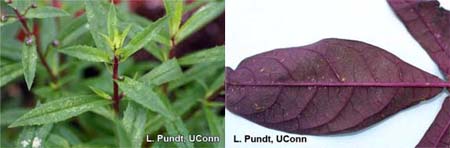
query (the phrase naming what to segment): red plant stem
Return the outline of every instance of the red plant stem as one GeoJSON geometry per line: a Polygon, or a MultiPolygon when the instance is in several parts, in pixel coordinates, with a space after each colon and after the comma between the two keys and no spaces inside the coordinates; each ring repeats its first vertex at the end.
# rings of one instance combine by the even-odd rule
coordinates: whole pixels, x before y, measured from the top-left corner
{"type": "Polygon", "coordinates": [[[20,21],[22,25],[25,29],[25,33],[28,35],[29,35],[31,34],[30,29],[29,29],[25,19],[15,7],[14,9],[13,9],[16,15],[18,20],[20,21]]]}
{"type": "Polygon", "coordinates": [[[36,40],[36,48],[38,56],[41,62],[44,66],[46,70],[49,74],[51,78],[52,82],[56,84],[57,82],[57,78],[55,74],[54,74],[50,68],[50,67],[47,62],[44,55],[43,54],[41,48],[41,44],[40,35],[38,34],[33,35],[35,36],[36,40]]]}
{"type": "Polygon", "coordinates": [[[450,87],[450,83],[448,82],[347,82],[343,83],[313,82],[307,82],[285,83],[239,83],[225,82],[229,85],[242,86],[269,86],[267,87],[276,86],[297,87],[312,87],[316,86],[321,87],[450,87]]]}
{"type": "MultiPolygon", "coordinates": [[[[29,38],[33,36],[33,35],[35,36],[36,40],[36,48],[38,56],[41,62],[44,66],[49,75],[50,75],[52,82],[56,84],[57,82],[57,78],[50,68],[43,54],[42,55],[41,44],[40,35],[36,31],[34,35],[33,33],[34,32],[31,32],[28,26],[25,18],[20,13],[15,7],[14,9],[13,9],[18,19],[21,23],[25,30],[24,30],[27,37],[29,38]]],[[[37,22],[32,22],[35,23],[37,22]]]]}
{"type": "Polygon", "coordinates": [[[173,36],[170,41],[171,47],[169,54],[169,59],[171,59],[175,57],[175,45],[176,47],[175,43],[175,39],[173,36]]]}
{"type": "Polygon", "coordinates": [[[206,97],[206,101],[214,101],[214,100],[220,93],[222,91],[226,88],[225,87],[223,84],[221,87],[214,92],[207,98],[206,97]]]}
{"type": "Polygon", "coordinates": [[[113,98],[114,102],[113,106],[116,112],[120,111],[119,110],[119,104],[120,98],[118,85],[116,81],[118,80],[118,73],[119,61],[117,56],[114,56],[113,65],[113,98]]]}

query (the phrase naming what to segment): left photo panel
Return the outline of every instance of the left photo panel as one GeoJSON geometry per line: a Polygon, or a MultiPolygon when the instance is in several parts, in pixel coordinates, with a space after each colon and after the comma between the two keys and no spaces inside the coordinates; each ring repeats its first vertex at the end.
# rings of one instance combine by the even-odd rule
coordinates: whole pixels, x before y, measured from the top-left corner
{"type": "Polygon", "coordinates": [[[137,148],[164,147],[210,147],[219,148],[224,147],[224,75],[225,41],[225,0],[130,0],[1,0],[0,45],[0,128],[1,136],[0,147],[10,148],[23,148],[114,147],[137,148]]]}

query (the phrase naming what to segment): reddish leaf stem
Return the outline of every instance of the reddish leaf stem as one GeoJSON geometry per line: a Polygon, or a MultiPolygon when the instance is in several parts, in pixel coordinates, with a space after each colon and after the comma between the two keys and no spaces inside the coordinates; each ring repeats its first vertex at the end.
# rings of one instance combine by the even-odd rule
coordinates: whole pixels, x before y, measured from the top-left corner
{"type": "MultiPolygon", "coordinates": [[[[40,34],[36,34],[34,35],[36,39],[36,48],[38,56],[41,62],[44,66],[46,70],[49,74],[53,83],[56,84],[57,84],[57,80],[58,81],[56,76],[52,71],[46,60],[44,55],[43,54],[41,49],[41,45],[40,34]]],[[[32,22],[35,23],[37,22],[32,22]]],[[[36,33],[38,33],[37,31],[36,33]]]]}
{"type": "Polygon", "coordinates": [[[209,96],[208,97],[207,99],[206,97],[206,101],[214,101],[214,100],[220,93],[222,91],[226,88],[225,87],[223,84],[221,87],[214,92],[209,96]]]}
{"type": "Polygon", "coordinates": [[[113,106],[116,112],[120,111],[119,110],[119,102],[121,97],[120,97],[119,93],[119,89],[118,85],[116,81],[118,80],[118,74],[119,60],[117,56],[114,56],[113,63],[113,77],[112,75],[113,81],[113,99],[114,101],[113,106]]]}
{"type": "Polygon", "coordinates": [[[31,35],[30,29],[29,28],[26,22],[26,19],[22,16],[24,15],[21,15],[19,11],[15,8],[13,9],[16,15],[18,20],[20,21],[25,30],[25,33],[28,35],[26,36],[31,35]]]}
{"type": "Polygon", "coordinates": [[[170,44],[171,44],[171,48],[169,54],[169,59],[171,59],[175,57],[175,46],[176,46],[175,42],[175,38],[173,37],[171,37],[170,44]]]}

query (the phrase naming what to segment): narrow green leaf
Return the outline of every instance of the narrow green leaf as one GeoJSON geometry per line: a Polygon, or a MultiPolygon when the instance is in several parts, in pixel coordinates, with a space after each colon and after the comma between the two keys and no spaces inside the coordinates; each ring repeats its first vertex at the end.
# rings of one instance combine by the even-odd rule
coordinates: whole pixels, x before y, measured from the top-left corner
{"type": "Polygon", "coordinates": [[[181,21],[183,13],[183,6],[184,0],[164,0],[165,11],[167,16],[169,17],[169,27],[170,35],[173,36],[175,35],[179,28],[181,21]]]}
{"type": "Polygon", "coordinates": [[[83,95],[79,96],[74,96],[63,98],[43,104],[35,108],[29,112],[22,116],[8,127],[13,127],[31,125],[37,125],[44,124],[53,123],[68,119],[72,117],[76,116],[90,110],[94,108],[100,107],[110,103],[110,101],[105,100],[92,95],[83,95]]]}
{"type": "Polygon", "coordinates": [[[130,98],[130,99],[151,110],[155,112],[157,112],[170,119],[173,118],[173,112],[169,111],[168,109],[163,102],[158,96],[154,91],[153,93],[152,87],[150,87],[146,85],[145,84],[129,78],[125,77],[123,81],[117,81],[121,90],[124,91],[125,95],[130,98]]]}
{"type": "Polygon", "coordinates": [[[118,147],[123,147],[125,148],[132,147],[132,140],[130,136],[129,137],[130,132],[129,134],[125,129],[124,126],[121,122],[115,121],[116,130],[115,128],[115,130],[118,143],[118,147]]]}
{"type": "Polygon", "coordinates": [[[121,41],[120,39],[120,45],[122,46],[130,30],[131,30],[132,24],[127,24],[129,25],[125,28],[120,36],[121,41]]]}
{"type": "Polygon", "coordinates": [[[98,107],[91,110],[91,111],[108,119],[112,121],[115,121],[117,119],[114,110],[110,109],[112,108],[108,106],[101,106],[103,107],[98,107]]]}
{"type": "Polygon", "coordinates": [[[3,86],[9,82],[13,80],[23,74],[23,70],[22,65],[21,63],[16,63],[7,65],[1,67],[0,76],[0,87],[3,86]]]}
{"type": "Polygon", "coordinates": [[[28,89],[30,90],[32,86],[35,77],[37,58],[37,54],[36,47],[34,44],[29,46],[25,45],[24,46],[22,50],[22,65],[25,79],[27,86],[28,89]]]}
{"type": "MultiPolygon", "coordinates": [[[[140,24],[135,23],[129,24],[131,23],[119,23],[119,27],[123,30],[127,30],[126,29],[130,24],[132,27],[129,32],[129,37],[132,38],[142,32],[145,28],[141,27],[140,24]]],[[[157,34],[153,41],[154,42],[155,42],[168,46],[170,45],[170,39],[167,38],[162,35],[162,31],[160,31],[158,35],[157,34]]],[[[148,26],[156,22],[149,22],[148,24],[147,22],[145,26],[148,26]]],[[[165,26],[166,27],[168,27],[164,25],[162,27],[164,31],[165,26]]],[[[152,43],[152,41],[148,42],[151,43],[152,43]]]]}
{"type": "MultiPolygon", "coordinates": [[[[189,134],[189,132],[181,119],[181,118],[178,117],[174,120],[166,120],[165,128],[169,136],[176,136],[183,135],[184,138],[188,138],[189,134]]],[[[184,142],[176,142],[177,147],[182,148],[193,148],[193,143],[191,142],[187,139],[185,139],[184,142]]]]}
{"type": "Polygon", "coordinates": [[[108,49],[109,48],[107,44],[103,41],[101,36],[98,33],[108,34],[107,25],[107,18],[106,9],[108,8],[104,8],[101,1],[93,0],[85,0],[85,6],[89,29],[93,38],[97,48],[104,50],[108,49]]]}
{"type": "Polygon", "coordinates": [[[135,103],[130,101],[128,104],[127,108],[124,113],[124,117],[122,121],[123,124],[125,129],[128,133],[130,133],[131,138],[133,147],[141,147],[142,141],[145,133],[144,132],[145,125],[147,121],[147,113],[146,109],[139,105],[135,103]]]}
{"type": "Polygon", "coordinates": [[[74,46],[69,47],[62,49],[60,49],[59,52],[61,52],[70,56],[72,56],[82,60],[90,61],[95,62],[110,62],[110,55],[107,51],[92,47],[88,46],[80,45],[76,45],[74,46]]]}
{"type": "Polygon", "coordinates": [[[215,2],[210,2],[199,9],[182,25],[180,29],[177,33],[175,39],[177,44],[183,40],[190,35],[198,30],[218,16],[224,12],[225,6],[225,2],[223,1],[219,1],[215,2]]]}
{"type": "Polygon", "coordinates": [[[108,14],[108,24],[107,22],[108,35],[111,37],[115,35],[115,32],[117,32],[117,23],[116,10],[114,5],[113,4],[109,4],[110,6],[108,14]]]}
{"type": "Polygon", "coordinates": [[[223,88],[224,84],[225,74],[224,72],[220,74],[213,82],[208,88],[206,93],[205,96],[207,98],[211,97],[214,93],[215,92],[219,90],[221,88],[223,88]]]}
{"type": "Polygon", "coordinates": [[[56,17],[69,16],[69,14],[68,13],[64,11],[53,7],[47,6],[43,7],[39,7],[32,9],[29,10],[25,16],[27,18],[47,18],[56,17]]]}
{"type": "Polygon", "coordinates": [[[52,147],[57,148],[55,147],[62,148],[70,148],[70,145],[68,141],[62,137],[55,134],[51,134],[47,137],[47,141],[45,141],[45,146],[50,148],[51,147],[52,147]]]}
{"type": "Polygon", "coordinates": [[[88,87],[96,94],[100,97],[104,98],[105,99],[111,100],[112,98],[109,94],[102,90],[98,88],[91,86],[88,87]]]}
{"type": "Polygon", "coordinates": [[[40,48],[44,50],[42,51],[45,52],[47,62],[50,67],[52,71],[53,74],[55,72],[53,71],[58,71],[59,67],[59,63],[60,57],[59,59],[59,54],[54,46],[51,44],[53,40],[55,40],[57,35],[59,31],[58,30],[57,24],[55,20],[55,18],[45,18],[43,19],[39,19],[40,32],[42,32],[40,35],[40,48]]]}
{"type": "Polygon", "coordinates": [[[160,18],[159,20],[155,22],[148,26],[131,39],[125,47],[118,50],[118,54],[122,55],[121,61],[126,59],[133,54],[143,47],[144,45],[148,43],[156,37],[163,26],[164,24],[165,18],[160,18]]]}
{"type": "Polygon", "coordinates": [[[108,49],[113,50],[114,50],[114,45],[113,41],[114,43],[113,39],[112,41],[110,37],[102,33],[98,32],[97,34],[98,34],[103,38],[101,38],[103,42],[106,42],[108,46],[108,49]]]}
{"type": "Polygon", "coordinates": [[[39,24],[40,26],[39,31],[42,32],[40,35],[41,49],[47,49],[47,47],[55,38],[58,33],[57,26],[54,18],[47,18],[43,19],[39,19],[39,24]]]}
{"type": "MultiPolygon", "coordinates": [[[[168,53],[164,48],[161,48],[161,45],[166,46],[170,46],[170,40],[162,35],[161,35],[163,31],[159,31],[161,32],[153,39],[155,40],[150,41],[146,44],[145,44],[143,48],[148,52],[154,56],[159,60],[161,61],[165,61],[164,59],[168,56],[163,55],[167,52],[168,53]]],[[[144,30],[139,24],[135,23],[131,24],[127,23],[122,23],[118,26],[123,30],[126,30],[129,25],[132,25],[131,29],[129,30],[128,37],[131,39],[133,39],[136,35],[144,30]]],[[[166,25],[161,26],[163,27],[162,30],[165,30],[166,25]]],[[[144,26],[149,26],[147,25],[152,24],[152,22],[150,22],[146,25],[144,26]]],[[[123,39],[125,39],[125,36],[123,35],[123,39]]],[[[123,34],[125,33],[125,31],[122,33],[123,34]]]]}
{"type": "Polygon", "coordinates": [[[182,74],[184,75],[176,80],[170,82],[169,85],[169,90],[172,90],[200,78],[204,78],[205,76],[209,74],[214,73],[219,69],[222,68],[223,70],[223,64],[220,63],[222,62],[213,62],[215,63],[210,63],[196,64],[182,74]],[[207,69],[209,70],[204,70],[207,69]]]}
{"type": "Polygon", "coordinates": [[[205,106],[212,107],[224,107],[224,103],[222,102],[209,102],[205,101],[204,104],[205,106]]]}
{"type": "Polygon", "coordinates": [[[224,146],[224,130],[223,125],[224,125],[220,119],[219,121],[219,117],[210,110],[207,106],[203,106],[203,110],[207,120],[210,132],[212,136],[219,136],[220,140],[220,142],[214,144],[216,148],[223,148],[224,146]]]}
{"type": "MultiPolygon", "coordinates": [[[[203,89],[200,88],[202,87],[194,86],[189,88],[191,88],[192,89],[180,90],[182,91],[177,91],[176,96],[175,98],[179,98],[174,101],[171,107],[176,109],[174,110],[178,116],[182,116],[186,114],[189,111],[197,104],[198,104],[200,99],[204,97],[204,94],[203,89]]],[[[163,117],[159,115],[156,116],[152,118],[150,118],[146,125],[146,133],[151,134],[152,134],[159,131],[158,130],[162,127],[163,127],[164,123],[163,117]]]]}
{"type": "Polygon", "coordinates": [[[62,124],[64,125],[58,124],[57,125],[53,131],[52,133],[57,134],[61,136],[65,139],[72,145],[78,144],[82,142],[81,141],[77,135],[76,133],[78,129],[71,126],[67,124],[62,124]]]}
{"type": "Polygon", "coordinates": [[[21,133],[20,133],[16,143],[16,147],[25,148],[31,148],[31,147],[33,140],[34,136],[34,132],[36,128],[36,127],[29,126],[22,129],[21,133]]]}
{"type": "Polygon", "coordinates": [[[68,91],[59,89],[60,90],[56,91],[55,90],[54,86],[40,86],[35,88],[34,87],[33,94],[37,96],[35,97],[39,97],[43,98],[40,100],[43,101],[48,102],[49,101],[58,99],[64,96],[67,96],[67,92],[68,91]]]}
{"type": "Polygon", "coordinates": [[[201,63],[216,62],[221,62],[225,61],[224,56],[225,58],[225,51],[224,46],[219,46],[212,48],[198,51],[188,55],[184,56],[178,60],[178,63],[181,65],[189,65],[201,63]]]}
{"type": "Polygon", "coordinates": [[[18,140],[17,138],[17,142],[16,147],[25,148],[32,148],[43,147],[45,146],[44,143],[46,140],[48,135],[53,127],[53,124],[45,124],[47,125],[39,126],[29,126],[24,128],[20,134],[18,140]]]}
{"type": "Polygon", "coordinates": [[[172,59],[168,61],[167,61],[160,65],[141,77],[139,80],[140,81],[148,84],[159,85],[163,84],[172,80],[174,80],[178,78],[183,75],[181,68],[178,64],[176,59],[172,59]]]}
{"type": "Polygon", "coordinates": [[[68,23],[68,25],[65,25],[61,31],[58,35],[57,38],[59,41],[62,47],[66,46],[76,40],[82,35],[89,31],[88,28],[86,15],[82,15],[84,16],[81,16],[68,23]]]}

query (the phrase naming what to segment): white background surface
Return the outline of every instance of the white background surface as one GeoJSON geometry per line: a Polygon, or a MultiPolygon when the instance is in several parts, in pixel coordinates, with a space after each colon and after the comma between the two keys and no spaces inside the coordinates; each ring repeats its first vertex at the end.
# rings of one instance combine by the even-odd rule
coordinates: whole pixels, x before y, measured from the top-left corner
{"type": "MultiPolygon", "coordinates": [[[[387,50],[406,62],[437,76],[443,78],[435,64],[421,47],[410,35],[392,11],[385,0],[261,0],[226,0],[226,65],[234,69],[245,58],[266,51],[277,48],[297,46],[301,46],[312,43],[324,38],[334,37],[364,41],[387,50]]],[[[285,148],[292,147],[382,147],[414,147],[419,141],[435,117],[447,93],[442,93],[436,97],[403,111],[363,131],[349,134],[333,136],[307,136],[307,143],[281,143],[267,144],[233,143],[233,136],[242,137],[246,135],[258,136],[273,135],[272,140],[277,135],[286,133],[262,127],[227,111],[225,119],[226,125],[226,147],[234,148],[241,147],[281,147],[285,148]]],[[[450,7],[450,0],[439,0],[447,11],[450,7]]],[[[299,136],[295,134],[287,134],[291,136],[299,136]]]]}

